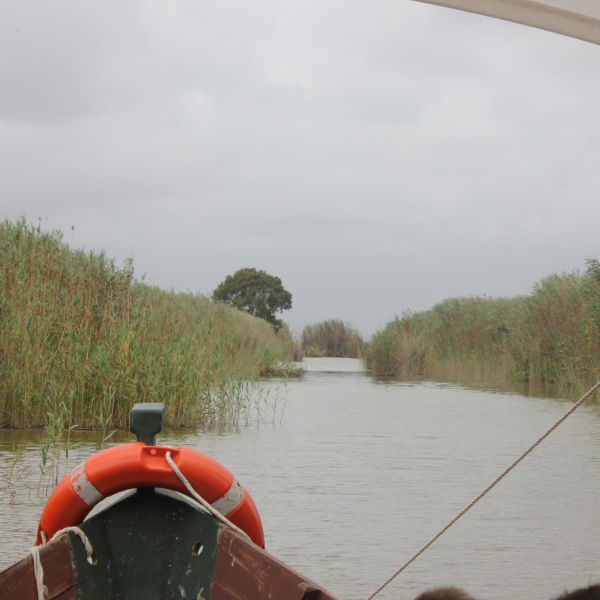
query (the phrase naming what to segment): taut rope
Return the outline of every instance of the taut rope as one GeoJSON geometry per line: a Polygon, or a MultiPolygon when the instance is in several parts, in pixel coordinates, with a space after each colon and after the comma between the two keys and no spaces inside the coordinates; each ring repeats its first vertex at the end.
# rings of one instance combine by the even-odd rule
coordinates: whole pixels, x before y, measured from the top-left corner
{"type": "Polygon", "coordinates": [[[513,469],[551,433],[587,399],[597,390],[600,388],[600,381],[595,385],[549,429],[519,457],[502,473],[478,496],[437,534],[398,570],[366,600],[371,600],[380,592],[438,539],[455,523],[483,497],[513,469]]]}

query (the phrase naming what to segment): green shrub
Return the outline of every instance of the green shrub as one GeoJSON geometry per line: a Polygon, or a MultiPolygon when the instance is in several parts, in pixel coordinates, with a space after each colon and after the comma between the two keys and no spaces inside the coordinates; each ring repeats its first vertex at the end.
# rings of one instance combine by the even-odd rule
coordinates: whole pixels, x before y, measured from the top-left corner
{"type": "Polygon", "coordinates": [[[302,334],[302,348],[305,355],[311,357],[343,357],[360,358],[365,345],[361,335],[348,323],[339,320],[331,319],[304,327],[302,334]]]}

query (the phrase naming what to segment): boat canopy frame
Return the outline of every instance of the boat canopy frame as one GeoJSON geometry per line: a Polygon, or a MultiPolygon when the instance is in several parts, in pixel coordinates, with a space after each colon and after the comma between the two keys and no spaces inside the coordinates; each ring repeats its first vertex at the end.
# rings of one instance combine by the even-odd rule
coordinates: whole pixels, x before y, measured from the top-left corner
{"type": "Polygon", "coordinates": [[[544,30],[600,45],[600,20],[591,16],[531,0],[413,0],[419,2],[451,8],[521,24],[544,30]]]}

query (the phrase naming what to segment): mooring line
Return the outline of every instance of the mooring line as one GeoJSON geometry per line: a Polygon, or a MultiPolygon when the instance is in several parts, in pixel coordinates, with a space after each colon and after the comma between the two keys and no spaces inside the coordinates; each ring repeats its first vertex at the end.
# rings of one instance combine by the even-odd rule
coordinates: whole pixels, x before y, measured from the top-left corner
{"type": "Polygon", "coordinates": [[[595,385],[549,429],[532,445],[519,457],[480,494],[436,535],[399,569],[366,600],[371,600],[389,584],[438,539],[455,523],[482,498],[532,451],[588,398],[597,390],[600,388],[600,381],[595,385]]]}

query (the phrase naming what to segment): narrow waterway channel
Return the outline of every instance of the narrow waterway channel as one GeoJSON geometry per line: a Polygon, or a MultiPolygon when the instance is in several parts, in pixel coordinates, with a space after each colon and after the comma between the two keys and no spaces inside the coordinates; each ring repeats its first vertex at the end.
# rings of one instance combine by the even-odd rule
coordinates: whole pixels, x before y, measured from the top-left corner
{"type": "MultiPolygon", "coordinates": [[[[161,435],[158,443],[173,446],[186,445],[206,453],[227,466],[250,491],[263,519],[268,551],[344,599],[364,599],[465,506],[571,405],[565,399],[530,393],[525,387],[376,379],[361,371],[357,360],[315,359],[306,362],[311,370],[299,381],[271,381],[263,384],[278,401],[275,420],[265,412],[261,424],[210,430],[170,430],[161,435]]],[[[408,600],[433,585],[457,584],[483,600],[499,600],[516,597],[542,600],[600,579],[600,418],[596,404],[583,405],[555,433],[378,597],[408,600]]],[[[1,481],[0,569],[28,553],[45,500],[36,495],[41,432],[0,430],[0,464],[5,477],[15,448],[26,442],[23,475],[14,488],[1,481]]],[[[90,433],[75,432],[69,465],[73,466],[94,451],[90,433]]],[[[126,442],[133,437],[125,432],[115,435],[115,442],[126,442]]]]}

